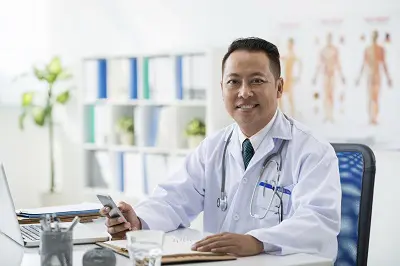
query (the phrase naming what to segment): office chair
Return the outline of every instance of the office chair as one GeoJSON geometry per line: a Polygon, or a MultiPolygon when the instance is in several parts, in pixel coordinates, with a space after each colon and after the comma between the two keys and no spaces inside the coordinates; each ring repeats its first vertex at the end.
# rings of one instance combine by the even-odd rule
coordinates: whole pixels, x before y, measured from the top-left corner
{"type": "Polygon", "coordinates": [[[335,266],[362,266],[367,265],[370,232],[371,218],[373,198],[374,182],[376,170],[375,157],[373,152],[368,146],[360,144],[349,144],[333,143],[332,145],[336,152],[339,162],[339,167],[342,191],[341,228],[338,238],[338,253],[335,266]]]}

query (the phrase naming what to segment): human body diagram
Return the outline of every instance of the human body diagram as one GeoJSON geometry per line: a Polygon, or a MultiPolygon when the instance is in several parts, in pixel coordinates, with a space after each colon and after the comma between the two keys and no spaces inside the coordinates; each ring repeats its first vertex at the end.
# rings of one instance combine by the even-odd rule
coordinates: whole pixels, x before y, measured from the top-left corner
{"type": "Polygon", "coordinates": [[[345,80],[344,76],[342,72],[339,53],[339,49],[333,44],[332,39],[332,35],[328,33],[327,40],[327,44],[323,47],[319,53],[319,60],[315,75],[313,81],[314,86],[321,71],[323,76],[324,108],[325,118],[325,122],[334,122],[334,106],[335,108],[334,99],[334,95],[336,84],[337,86],[336,80],[337,74],[339,75],[343,84],[345,84],[345,80]]]}
{"type": "Polygon", "coordinates": [[[388,69],[385,58],[385,51],[383,47],[378,44],[378,32],[374,31],[372,35],[372,42],[364,51],[364,57],[361,69],[359,76],[356,81],[356,86],[358,86],[362,75],[365,69],[367,76],[368,103],[369,124],[376,125],[378,122],[379,108],[379,100],[381,89],[381,82],[382,78],[381,71],[381,66],[383,69],[383,71],[386,76],[389,88],[392,86],[392,81],[389,75],[388,69]]]}
{"type": "MultiPolygon", "coordinates": [[[[294,50],[294,41],[292,37],[288,41],[288,50],[286,55],[281,58],[283,62],[284,72],[284,83],[283,96],[286,96],[288,100],[290,110],[289,114],[294,117],[297,115],[297,111],[295,103],[294,94],[294,88],[295,84],[299,81],[302,71],[302,63],[300,59],[296,54],[294,50]],[[297,77],[295,74],[295,69],[297,65],[299,68],[297,77]]],[[[281,109],[286,111],[286,106],[284,105],[282,97],[279,100],[279,105],[281,109]]]]}

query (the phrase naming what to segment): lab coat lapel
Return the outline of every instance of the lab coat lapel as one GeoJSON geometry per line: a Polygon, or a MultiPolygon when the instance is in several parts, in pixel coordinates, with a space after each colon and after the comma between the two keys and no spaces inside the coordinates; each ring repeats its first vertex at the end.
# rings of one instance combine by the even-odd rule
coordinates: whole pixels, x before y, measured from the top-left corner
{"type": "Polygon", "coordinates": [[[259,147],[253,156],[246,170],[248,171],[249,170],[255,165],[263,158],[273,150],[274,146],[274,142],[272,137],[267,134],[267,135],[263,141],[261,143],[259,147]]]}
{"type": "Polygon", "coordinates": [[[282,139],[292,139],[292,135],[290,122],[279,109],[276,118],[270,130],[267,134],[265,138],[261,143],[259,147],[255,153],[248,166],[247,171],[257,164],[260,160],[264,158],[271,153],[275,146],[274,144],[279,145],[280,141],[277,140],[282,139]]]}

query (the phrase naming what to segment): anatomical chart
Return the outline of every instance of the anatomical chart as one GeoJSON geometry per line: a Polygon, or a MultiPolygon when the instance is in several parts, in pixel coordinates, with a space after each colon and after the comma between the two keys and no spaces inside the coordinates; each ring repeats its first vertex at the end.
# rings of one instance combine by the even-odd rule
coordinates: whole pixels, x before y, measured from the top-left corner
{"type": "Polygon", "coordinates": [[[400,20],[388,17],[360,17],[358,18],[329,18],[288,24],[280,23],[277,27],[279,35],[275,40],[281,52],[282,74],[285,81],[284,92],[280,106],[283,111],[316,130],[333,142],[355,142],[388,148],[395,148],[400,132],[400,124],[398,118],[400,111],[400,79],[396,78],[400,76],[400,47],[399,34],[400,28],[394,26],[399,24],[400,20]]]}
{"type": "Polygon", "coordinates": [[[304,97],[304,77],[302,76],[304,68],[304,61],[307,61],[304,57],[305,44],[307,40],[302,36],[304,29],[303,24],[299,22],[294,21],[292,22],[288,22],[278,23],[274,29],[275,35],[271,41],[276,44],[280,52],[281,64],[281,74],[284,80],[284,89],[282,97],[279,100],[279,106],[282,111],[294,118],[301,119],[303,106],[305,98],[304,97]]]}

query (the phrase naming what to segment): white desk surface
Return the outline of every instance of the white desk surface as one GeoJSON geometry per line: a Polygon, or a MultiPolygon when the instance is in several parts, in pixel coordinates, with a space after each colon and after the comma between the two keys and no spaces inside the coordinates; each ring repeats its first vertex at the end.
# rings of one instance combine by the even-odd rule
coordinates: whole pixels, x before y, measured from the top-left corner
{"type": "MultiPolygon", "coordinates": [[[[287,266],[325,266],[332,265],[331,261],[326,259],[306,254],[298,254],[286,256],[277,256],[262,254],[263,255],[239,258],[237,260],[220,262],[195,263],[190,265],[204,266],[221,265],[241,265],[245,266],[252,265],[264,265],[287,266]]],[[[0,243],[1,265],[5,265],[12,266],[16,265],[20,266],[40,266],[40,256],[38,252],[38,248],[25,248],[20,246],[4,235],[0,233],[0,243]]],[[[99,246],[92,244],[88,245],[74,245],[73,262],[73,266],[81,266],[84,253],[88,250],[99,246]]],[[[169,233],[177,236],[199,234],[199,232],[191,229],[182,229],[169,233]]],[[[131,265],[128,258],[120,255],[116,254],[117,260],[117,266],[126,266],[131,265]]]]}

